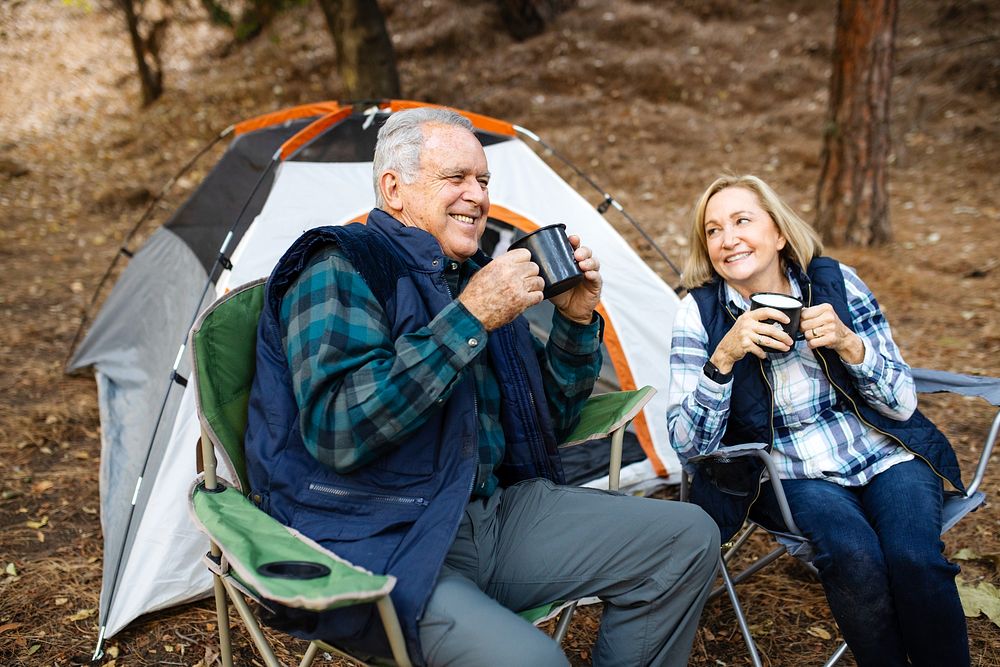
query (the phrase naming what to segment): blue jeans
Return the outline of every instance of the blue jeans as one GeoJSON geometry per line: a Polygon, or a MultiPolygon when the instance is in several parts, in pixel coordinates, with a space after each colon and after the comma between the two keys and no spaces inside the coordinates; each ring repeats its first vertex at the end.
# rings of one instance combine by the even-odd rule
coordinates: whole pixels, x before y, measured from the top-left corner
{"type": "MultiPolygon", "coordinates": [[[[966,623],[954,580],[959,568],[945,560],[940,536],[943,493],[941,480],[923,461],[916,459],[893,466],[862,487],[848,488],[820,479],[786,480],[781,481],[795,522],[814,547],[816,566],[833,615],[860,667],[925,666],[966,666],[970,664],[966,623]]],[[[765,485],[753,513],[765,526],[783,527],[770,484],[765,485]]]]}

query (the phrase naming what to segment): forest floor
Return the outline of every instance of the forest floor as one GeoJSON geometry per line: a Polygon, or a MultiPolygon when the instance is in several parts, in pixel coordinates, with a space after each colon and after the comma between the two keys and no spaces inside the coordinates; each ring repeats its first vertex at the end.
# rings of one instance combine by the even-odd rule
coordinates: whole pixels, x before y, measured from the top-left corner
{"type": "MultiPolygon", "coordinates": [[[[226,125],[278,108],[339,97],[332,45],[320,12],[312,3],[289,10],[252,43],[231,49],[226,31],[209,23],[195,0],[164,3],[171,17],[164,47],[166,93],[143,110],[123,18],[110,0],[10,0],[0,4],[0,565],[0,665],[81,665],[94,648],[103,551],[98,488],[100,427],[94,379],[62,372],[80,316],[127,232],[171,175],[226,125]]],[[[695,199],[720,170],[758,173],[808,219],[812,215],[828,91],[835,4],[800,0],[662,0],[580,0],[541,35],[518,43],[505,33],[494,3],[484,0],[383,0],[406,98],[445,104],[501,118],[534,130],[614,195],[678,264],[684,257],[685,229],[695,199]]],[[[892,242],[877,248],[830,247],[828,253],[857,268],[888,313],[896,339],[910,365],[1000,376],[1000,171],[996,167],[1000,138],[1000,6],[983,0],[901,1],[892,112],[893,159],[890,177],[892,242]]],[[[818,584],[801,566],[789,559],[742,587],[743,602],[767,666],[819,665],[840,640],[818,584]]],[[[104,665],[218,665],[212,606],[204,601],[142,617],[110,640],[104,665]]],[[[947,555],[968,549],[977,556],[961,560],[963,582],[1000,584],[1000,507],[995,500],[945,537],[947,555]]],[[[922,406],[952,439],[968,479],[991,413],[978,401],[932,397],[922,406]]],[[[689,664],[712,667],[749,664],[727,602],[708,604],[689,664]]],[[[968,619],[974,666],[1000,665],[1000,630],[983,615],[968,619]]],[[[565,645],[574,665],[587,665],[599,619],[592,607],[578,614],[565,645]]],[[[199,182],[213,162],[210,155],[169,191],[138,238],[146,236],[199,182]]],[[[677,278],[633,228],[620,230],[670,285],[677,278]]],[[[259,664],[242,629],[235,631],[238,665],[259,664]]],[[[993,500],[1000,496],[1000,470],[994,465],[983,487],[993,500]]],[[[302,653],[304,643],[279,639],[283,658],[302,653]]]]}

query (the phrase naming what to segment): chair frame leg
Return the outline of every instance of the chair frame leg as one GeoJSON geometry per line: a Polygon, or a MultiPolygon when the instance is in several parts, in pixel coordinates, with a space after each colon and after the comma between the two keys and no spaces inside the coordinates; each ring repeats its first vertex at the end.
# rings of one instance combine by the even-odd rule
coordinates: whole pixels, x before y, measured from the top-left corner
{"type": "Polygon", "coordinates": [[[824,667],[832,667],[837,664],[846,652],[848,648],[847,642],[842,642],[840,646],[830,658],[824,665],[824,667]]]}
{"type": "Polygon", "coordinates": [[[398,667],[412,667],[406,648],[405,642],[396,611],[390,597],[386,596],[379,599],[376,604],[395,661],[398,667]]]}
{"type": "Polygon", "coordinates": [[[719,567],[722,578],[732,606],[738,622],[739,628],[751,657],[752,664],[756,667],[762,667],[762,663],[758,650],[750,632],[743,610],[736,593],[734,584],[728,573],[724,559],[720,554],[719,561],[719,567]]]}
{"type": "Polygon", "coordinates": [[[565,637],[571,624],[574,613],[578,604],[575,600],[567,606],[560,612],[556,627],[552,637],[556,643],[561,644],[565,637]]]}
{"type": "Polygon", "coordinates": [[[245,626],[267,667],[282,667],[269,644],[255,616],[243,596],[242,592],[235,588],[230,582],[223,580],[224,585],[229,596],[243,621],[245,626]]]}
{"type": "MultiPolygon", "coordinates": [[[[223,667],[233,667],[232,646],[229,622],[228,603],[226,589],[220,576],[213,573],[213,585],[217,616],[221,659],[223,667]]],[[[213,556],[218,548],[213,542],[212,547],[213,556]]]]}
{"type": "Polygon", "coordinates": [[[310,642],[310,643],[302,659],[299,664],[299,667],[310,667],[320,650],[320,646],[315,642],[310,642]]]}

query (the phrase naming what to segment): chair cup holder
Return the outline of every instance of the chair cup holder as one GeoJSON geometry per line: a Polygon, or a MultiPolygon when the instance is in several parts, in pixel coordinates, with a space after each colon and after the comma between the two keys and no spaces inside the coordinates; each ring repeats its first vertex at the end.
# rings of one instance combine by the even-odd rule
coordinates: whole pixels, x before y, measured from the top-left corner
{"type": "Polygon", "coordinates": [[[323,577],[330,574],[330,568],[323,564],[306,561],[276,561],[260,565],[257,569],[258,573],[267,577],[298,580],[308,580],[323,577]]]}

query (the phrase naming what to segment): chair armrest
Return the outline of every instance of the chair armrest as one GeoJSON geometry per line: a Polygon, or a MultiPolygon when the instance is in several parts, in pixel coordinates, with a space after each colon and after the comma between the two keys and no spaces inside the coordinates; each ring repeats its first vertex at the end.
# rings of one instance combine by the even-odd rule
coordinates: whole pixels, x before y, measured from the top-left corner
{"type": "Polygon", "coordinates": [[[722,463],[726,463],[731,459],[757,455],[757,452],[766,452],[767,448],[767,443],[742,443],[734,445],[728,445],[708,453],[688,457],[685,461],[685,463],[697,464],[705,461],[712,460],[722,463]]]}
{"type": "Polygon", "coordinates": [[[585,404],[576,427],[560,447],[565,447],[578,445],[591,440],[610,436],[614,431],[628,425],[657,392],[652,386],[646,386],[641,389],[608,393],[592,396],[585,404]]]}
{"type": "MultiPolygon", "coordinates": [[[[748,457],[757,457],[764,465],[783,520],[790,534],[801,537],[801,533],[792,517],[773,457],[769,452],[765,443],[741,443],[734,445],[730,445],[706,454],[689,457],[686,462],[695,465],[707,462],[725,464],[737,459],[748,457]]],[[[687,498],[687,481],[685,477],[682,492],[682,500],[687,498]]]]}
{"type": "MultiPolygon", "coordinates": [[[[931,369],[913,368],[912,372],[917,392],[923,393],[938,393],[945,392],[974,397],[982,398],[994,406],[1000,408],[1000,378],[984,376],[974,376],[931,369]]],[[[998,408],[981,451],[974,478],[967,488],[966,497],[972,497],[981,484],[1000,430],[1000,410],[998,408]]]]}
{"type": "Polygon", "coordinates": [[[221,487],[213,491],[206,490],[199,480],[192,487],[189,498],[189,509],[196,524],[220,549],[234,576],[260,598],[277,602],[290,607],[319,611],[366,602],[373,602],[388,595],[397,581],[392,575],[376,575],[350,563],[303,535],[283,525],[255,506],[234,487],[221,487]]]}

